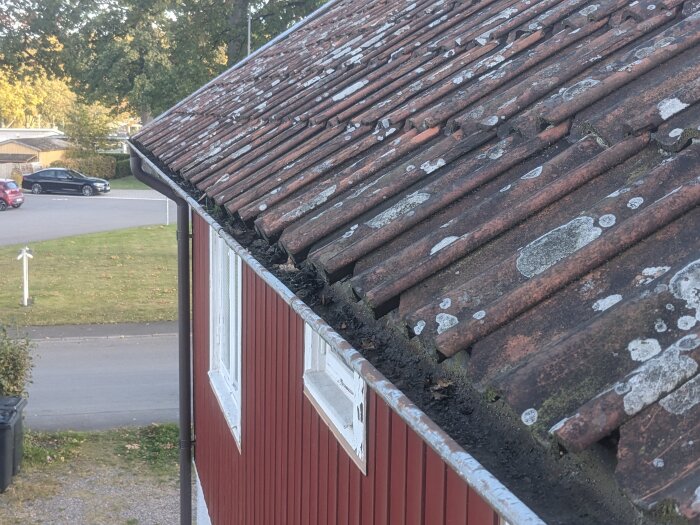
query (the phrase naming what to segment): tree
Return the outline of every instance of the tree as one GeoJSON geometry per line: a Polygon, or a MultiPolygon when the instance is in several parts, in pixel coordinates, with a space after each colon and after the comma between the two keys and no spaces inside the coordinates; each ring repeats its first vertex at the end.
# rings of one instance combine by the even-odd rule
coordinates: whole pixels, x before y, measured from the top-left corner
{"type": "Polygon", "coordinates": [[[53,79],[49,79],[43,75],[12,80],[9,76],[0,72],[0,124],[4,127],[39,127],[48,125],[54,127],[64,122],[68,113],[74,105],[76,97],[64,81],[53,79]]]}
{"type": "Polygon", "coordinates": [[[113,119],[108,108],[96,103],[89,105],[81,103],[77,103],[67,116],[67,120],[64,131],[79,148],[93,151],[99,147],[105,147],[105,139],[110,133],[114,131],[113,119]]]}
{"type": "Polygon", "coordinates": [[[247,51],[247,13],[253,13],[252,45],[258,47],[321,4],[321,0],[286,1],[282,0],[87,0],[0,0],[0,11],[6,18],[0,31],[0,66],[10,67],[15,73],[45,70],[51,75],[67,79],[79,95],[90,102],[99,102],[109,107],[125,106],[141,116],[144,122],[169,107],[204,83],[244,57],[247,51]]]}

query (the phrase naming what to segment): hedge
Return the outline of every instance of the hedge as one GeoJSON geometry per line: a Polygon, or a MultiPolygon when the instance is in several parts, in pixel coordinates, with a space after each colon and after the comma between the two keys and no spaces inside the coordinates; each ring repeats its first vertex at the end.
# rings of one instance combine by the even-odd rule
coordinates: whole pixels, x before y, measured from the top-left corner
{"type": "Polygon", "coordinates": [[[67,158],[62,160],[56,161],[51,164],[52,167],[62,167],[76,170],[88,176],[97,177],[107,179],[111,179],[115,178],[116,168],[116,160],[112,157],[101,155],[94,155],[87,157],[83,157],[67,158]]]}
{"type": "Polygon", "coordinates": [[[130,161],[128,158],[124,160],[117,160],[116,167],[115,178],[119,178],[126,177],[131,175],[130,161]]]}

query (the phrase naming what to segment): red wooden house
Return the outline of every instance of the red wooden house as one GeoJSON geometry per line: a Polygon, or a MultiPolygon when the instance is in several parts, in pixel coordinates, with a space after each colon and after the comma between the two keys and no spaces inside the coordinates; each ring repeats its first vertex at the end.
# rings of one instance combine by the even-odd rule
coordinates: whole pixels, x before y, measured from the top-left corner
{"type": "MultiPolygon", "coordinates": [[[[659,523],[700,517],[698,349],[700,345],[700,144],[700,4],[696,1],[483,0],[479,2],[334,0],[155,120],[132,139],[132,168],[136,175],[180,203],[182,407],[189,406],[189,287],[191,283],[193,422],[199,523],[398,523],[455,524],[544,523],[659,523]]],[[[188,467],[189,421],[183,414],[183,468],[188,467]]]]}

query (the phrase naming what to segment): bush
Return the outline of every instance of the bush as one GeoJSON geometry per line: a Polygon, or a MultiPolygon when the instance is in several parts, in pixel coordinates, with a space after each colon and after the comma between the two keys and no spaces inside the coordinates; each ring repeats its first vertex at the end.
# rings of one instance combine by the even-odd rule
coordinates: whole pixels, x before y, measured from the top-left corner
{"type": "Polygon", "coordinates": [[[52,167],[62,167],[76,170],[88,176],[97,177],[107,179],[111,179],[115,177],[116,167],[116,160],[112,157],[101,155],[91,155],[92,156],[66,158],[62,160],[56,161],[51,164],[52,167]]]}
{"type": "Polygon", "coordinates": [[[21,170],[17,168],[13,168],[9,177],[13,180],[21,187],[23,176],[21,170]]]}
{"type": "Polygon", "coordinates": [[[32,360],[30,353],[31,347],[31,343],[29,339],[25,338],[14,339],[9,336],[5,327],[0,326],[0,395],[7,396],[24,395],[31,376],[32,360]]]}
{"type": "Polygon", "coordinates": [[[130,165],[130,159],[122,160],[117,161],[116,165],[116,169],[115,178],[119,178],[126,177],[132,175],[130,165]]]}

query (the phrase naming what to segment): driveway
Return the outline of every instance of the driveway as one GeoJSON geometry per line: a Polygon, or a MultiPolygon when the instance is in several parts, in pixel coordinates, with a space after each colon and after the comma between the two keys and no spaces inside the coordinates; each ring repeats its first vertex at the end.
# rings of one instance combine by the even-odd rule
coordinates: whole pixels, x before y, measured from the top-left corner
{"type": "Polygon", "coordinates": [[[5,245],[34,242],[88,233],[107,231],[146,225],[165,224],[168,219],[171,224],[176,221],[176,205],[153,190],[114,190],[107,194],[90,197],[46,194],[36,195],[25,192],[26,201],[21,208],[7,210],[1,213],[0,246],[5,245]]]}
{"type": "Polygon", "coordinates": [[[178,422],[178,343],[175,322],[137,325],[99,325],[34,328],[29,331],[29,335],[35,343],[33,381],[29,388],[29,401],[25,411],[26,425],[33,430],[98,430],[127,426],[140,426],[152,423],[178,422]]]}

